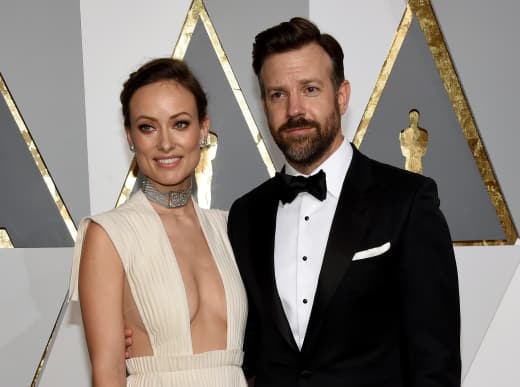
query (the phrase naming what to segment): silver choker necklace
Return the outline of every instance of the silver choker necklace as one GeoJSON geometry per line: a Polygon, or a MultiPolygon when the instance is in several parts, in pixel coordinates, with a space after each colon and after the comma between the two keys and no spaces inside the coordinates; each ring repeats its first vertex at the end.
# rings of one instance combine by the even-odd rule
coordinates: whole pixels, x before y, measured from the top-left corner
{"type": "Polygon", "coordinates": [[[144,194],[149,200],[167,208],[174,208],[186,206],[186,205],[192,194],[192,190],[191,179],[190,180],[190,186],[186,190],[182,191],[171,191],[163,193],[158,191],[149,180],[148,178],[144,178],[142,185],[142,190],[144,194]]]}

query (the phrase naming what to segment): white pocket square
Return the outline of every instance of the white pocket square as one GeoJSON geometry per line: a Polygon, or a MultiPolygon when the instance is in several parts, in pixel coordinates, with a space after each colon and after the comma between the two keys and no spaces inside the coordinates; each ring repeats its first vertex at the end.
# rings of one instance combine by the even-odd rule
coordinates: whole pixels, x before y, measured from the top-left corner
{"type": "Polygon", "coordinates": [[[365,250],[355,253],[352,260],[359,260],[374,257],[382,254],[389,250],[391,245],[389,241],[383,244],[383,245],[365,250]]]}

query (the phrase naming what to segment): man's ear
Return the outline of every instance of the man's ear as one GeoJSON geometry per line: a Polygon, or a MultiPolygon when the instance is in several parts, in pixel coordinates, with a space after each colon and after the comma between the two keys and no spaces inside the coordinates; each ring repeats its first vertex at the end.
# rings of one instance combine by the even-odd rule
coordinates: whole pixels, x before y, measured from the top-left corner
{"type": "Polygon", "coordinates": [[[344,80],[340,85],[337,92],[337,99],[340,112],[340,114],[344,114],[346,111],[348,106],[350,95],[350,84],[348,80],[344,80]]]}

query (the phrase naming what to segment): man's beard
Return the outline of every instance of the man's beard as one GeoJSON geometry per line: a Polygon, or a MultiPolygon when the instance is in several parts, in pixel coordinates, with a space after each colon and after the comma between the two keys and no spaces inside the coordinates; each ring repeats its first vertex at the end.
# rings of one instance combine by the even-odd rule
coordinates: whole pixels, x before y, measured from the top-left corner
{"type": "Polygon", "coordinates": [[[318,122],[313,120],[308,120],[302,117],[291,118],[274,132],[273,138],[289,163],[307,166],[311,165],[322,158],[325,153],[329,150],[340,129],[340,118],[339,107],[336,105],[334,110],[326,119],[323,126],[318,122]],[[288,139],[282,135],[285,130],[300,127],[310,127],[315,128],[315,132],[311,134],[299,136],[292,136],[288,139]]]}

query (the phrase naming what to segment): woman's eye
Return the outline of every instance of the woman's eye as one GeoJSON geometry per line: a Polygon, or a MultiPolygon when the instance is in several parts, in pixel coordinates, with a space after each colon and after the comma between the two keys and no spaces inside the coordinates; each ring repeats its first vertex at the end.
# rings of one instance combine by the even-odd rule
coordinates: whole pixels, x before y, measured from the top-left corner
{"type": "Polygon", "coordinates": [[[154,130],[153,126],[152,126],[148,124],[140,124],[138,127],[140,131],[145,132],[145,133],[150,132],[154,130]]]}
{"type": "Polygon", "coordinates": [[[182,121],[177,121],[174,126],[175,128],[179,129],[183,129],[189,126],[189,122],[188,121],[180,120],[182,121]]]}

